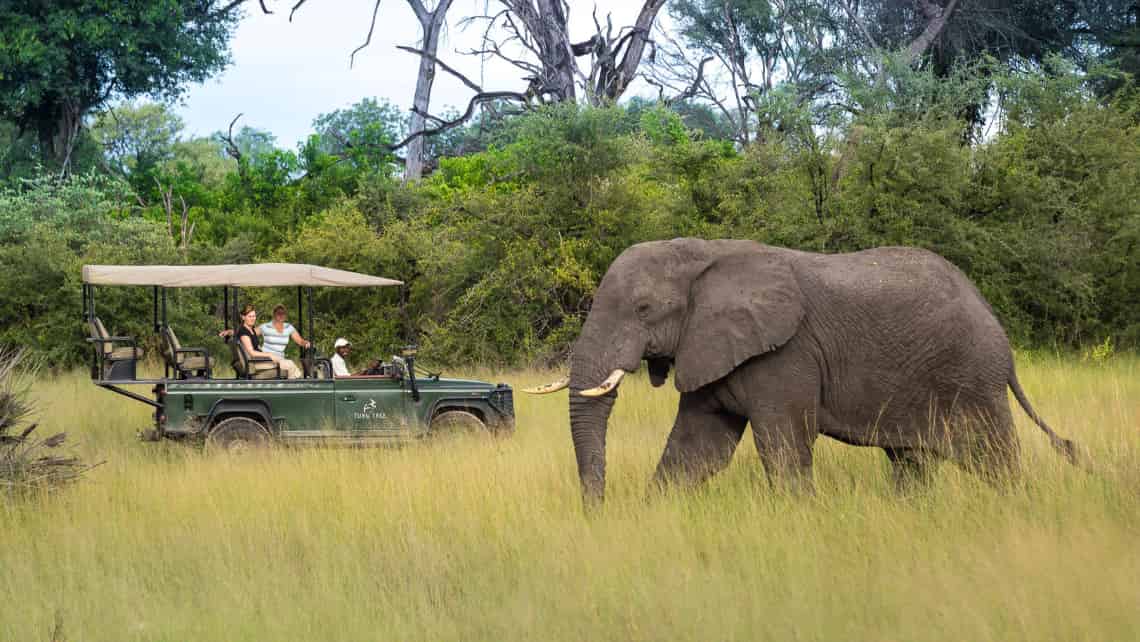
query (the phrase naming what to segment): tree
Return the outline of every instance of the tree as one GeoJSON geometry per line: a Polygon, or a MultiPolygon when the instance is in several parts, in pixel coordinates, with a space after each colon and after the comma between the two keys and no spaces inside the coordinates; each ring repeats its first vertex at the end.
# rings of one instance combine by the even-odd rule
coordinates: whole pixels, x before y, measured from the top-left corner
{"type": "Polygon", "coordinates": [[[776,126],[775,122],[762,122],[767,108],[764,103],[778,86],[796,95],[799,101],[807,103],[832,87],[837,74],[843,69],[845,37],[844,16],[833,3],[816,0],[675,0],[671,6],[671,15],[678,27],[680,42],[664,30],[660,30],[661,50],[650,72],[650,82],[660,88],[663,98],[672,103],[697,99],[715,106],[724,121],[731,123],[738,143],[745,145],[752,141],[764,127],[776,126]],[[695,63],[694,53],[702,58],[695,63]]]}
{"type": "MultiPolygon", "coordinates": [[[[905,52],[906,59],[917,65],[929,65],[940,75],[947,75],[956,65],[973,62],[984,55],[1017,65],[1022,62],[1039,63],[1052,53],[1077,54],[1078,35],[1090,17],[1090,2],[1054,2],[1050,0],[872,0],[868,1],[840,0],[855,21],[864,46],[905,52]]],[[[1108,0],[1097,4],[1126,4],[1128,0],[1108,0]]]]}
{"type": "MultiPolygon", "coordinates": [[[[1119,70],[1135,77],[1140,75],[1140,3],[1133,0],[1090,0],[1081,3],[1082,13],[1075,28],[1079,50],[1089,58],[1108,62],[1119,70]]],[[[1102,94],[1110,94],[1128,83],[1126,79],[1118,78],[1098,83],[1097,90],[1102,94]]]]}
{"type": "MultiPolygon", "coordinates": [[[[389,152],[406,145],[405,180],[417,180],[422,177],[425,158],[425,133],[427,120],[431,118],[429,114],[431,92],[434,84],[437,64],[442,64],[437,57],[439,43],[445,24],[446,15],[454,0],[438,0],[432,9],[422,0],[406,0],[421,26],[420,49],[404,46],[398,48],[419,55],[420,61],[410,120],[411,136],[397,146],[389,144],[389,152]]],[[[364,43],[354,49],[350,57],[350,63],[358,52],[370,45],[382,0],[375,0],[371,21],[364,43]]],[[[297,0],[290,13],[290,21],[294,13],[308,0],[297,0]]],[[[449,71],[454,71],[444,66],[449,71]]]]}
{"type": "Polygon", "coordinates": [[[0,85],[0,117],[37,134],[42,160],[66,171],[85,116],[114,97],[129,98],[144,95],[165,98],[177,97],[187,82],[203,81],[228,63],[227,43],[237,20],[239,2],[216,0],[43,0],[38,2],[0,3],[0,85]]]}
{"type": "Polygon", "coordinates": [[[99,113],[91,127],[92,138],[102,147],[107,168],[117,175],[127,177],[136,174],[148,172],[161,162],[173,158],[173,150],[184,126],[180,117],[170,111],[167,106],[158,103],[136,104],[128,102],[99,113]]]}
{"type": "Polygon", "coordinates": [[[405,116],[397,107],[385,99],[365,98],[351,106],[318,116],[312,123],[317,137],[316,143],[318,152],[344,160],[350,160],[356,167],[377,170],[386,167],[397,160],[389,147],[403,136],[405,116]]]}
{"type": "MultiPolygon", "coordinates": [[[[422,30],[420,61],[410,123],[411,132],[419,132],[425,130],[430,104],[430,98],[435,76],[438,47],[444,24],[446,13],[452,4],[452,0],[438,0],[434,9],[429,10],[421,0],[408,0],[408,3],[415,13],[422,30]]],[[[417,180],[422,176],[425,158],[425,137],[419,135],[409,143],[406,154],[405,173],[405,180],[417,180]]]]}
{"type": "Polygon", "coordinates": [[[530,84],[527,93],[549,102],[572,102],[577,100],[579,84],[584,88],[586,101],[594,105],[616,101],[623,95],[635,78],[647,47],[651,45],[650,35],[658,13],[664,6],[667,0],[644,0],[634,24],[614,32],[612,23],[607,17],[605,29],[594,15],[595,33],[583,42],[573,42],[569,32],[569,4],[561,0],[498,0],[505,9],[494,15],[478,16],[487,22],[484,34],[484,48],[468,53],[495,56],[512,64],[526,73],[530,84]],[[583,72],[578,62],[579,58],[589,58],[588,74],[583,72]],[[506,50],[512,46],[522,49],[521,58],[506,50]],[[501,28],[502,42],[495,41],[491,34],[501,28]]]}

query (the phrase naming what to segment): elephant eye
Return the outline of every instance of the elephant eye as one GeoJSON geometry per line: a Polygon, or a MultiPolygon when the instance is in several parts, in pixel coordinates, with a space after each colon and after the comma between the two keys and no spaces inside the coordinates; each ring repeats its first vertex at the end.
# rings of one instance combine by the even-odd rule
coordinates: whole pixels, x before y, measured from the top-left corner
{"type": "Polygon", "coordinates": [[[644,302],[637,305],[636,311],[639,318],[644,320],[648,316],[650,312],[650,305],[644,302]]]}

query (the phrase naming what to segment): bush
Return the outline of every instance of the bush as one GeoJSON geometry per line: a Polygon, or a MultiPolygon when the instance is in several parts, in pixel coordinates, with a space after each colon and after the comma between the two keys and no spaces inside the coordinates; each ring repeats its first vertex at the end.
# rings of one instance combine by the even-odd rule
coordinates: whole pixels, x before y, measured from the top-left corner
{"type": "Polygon", "coordinates": [[[57,454],[66,439],[65,433],[59,433],[41,440],[33,435],[38,426],[30,421],[34,411],[28,399],[28,385],[35,370],[21,367],[25,352],[0,349],[0,485],[8,497],[24,495],[44,490],[50,490],[74,481],[90,468],[77,457],[57,454]]]}

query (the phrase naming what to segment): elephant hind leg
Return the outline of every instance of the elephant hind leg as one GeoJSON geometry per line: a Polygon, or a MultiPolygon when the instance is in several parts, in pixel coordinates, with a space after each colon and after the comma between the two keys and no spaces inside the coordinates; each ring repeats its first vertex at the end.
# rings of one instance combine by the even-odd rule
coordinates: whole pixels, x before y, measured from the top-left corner
{"type": "Polygon", "coordinates": [[[928,485],[932,478],[934,468],[938,462],[935,456],[928,452],[913,448],[883,448],[891,465],[894,486],[897,492],[905,494],[911,491],[928,485]]]}
{"type": "Polygon", "coordinates": [[[689,488],[702,483],[728,465],[742,437],[746,424],[745,418],[712,407],[695,392],[682,395],[678,415],[655,473],[653,486],[660,489],[670,486],[689,488]]]}
{"type": "Polygon", "coordinates": [[[1020,475],[1020,447],[1004,392],[1001,402],[983,411],[977,411],[953,419],[953,433],[958,437],[953,445],[953,455],[959,465],[994,486],[1004,488],[1017,481],[1020,475]]]}

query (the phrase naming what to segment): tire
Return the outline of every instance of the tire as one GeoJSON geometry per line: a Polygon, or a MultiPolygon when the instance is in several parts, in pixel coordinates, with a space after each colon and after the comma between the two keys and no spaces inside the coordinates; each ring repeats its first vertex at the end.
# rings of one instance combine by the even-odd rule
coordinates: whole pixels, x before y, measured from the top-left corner
{"type": "Polygon", "coordinates": [[[230,417],[215,424],[206,439],[206,448],[208,452],[224,452],[238,454],[250,451],[260,451],[266,449],[270,443],[270,434],[261,422],[247,417],[230,417]]]}
{"type": "Polygon", "coordinates": [[[447,437],[451,436],[485,434],[489,432],[485,423],[477,416],[470,412],[459,410],[446,410],[436,415],[432,420],[429,427],[429,437],[447,437]]]}

